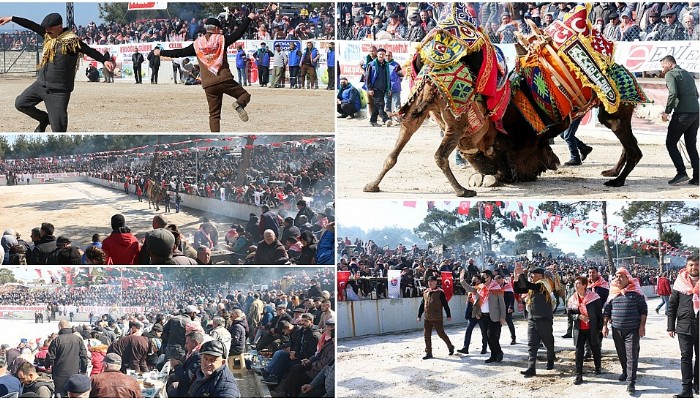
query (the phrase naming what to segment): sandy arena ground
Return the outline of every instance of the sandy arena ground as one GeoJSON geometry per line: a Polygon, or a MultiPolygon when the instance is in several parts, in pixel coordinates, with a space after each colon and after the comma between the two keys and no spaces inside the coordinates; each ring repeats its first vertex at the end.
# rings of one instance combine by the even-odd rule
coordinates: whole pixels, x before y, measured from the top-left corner
{"type": "MultiPolygon", "coordinates": [[[[535,182],[512,184],[491,188],[476,188],[477,196],[485,197],[581,199],[585,198],[598,199],[697,199],[700,195],[699,187],[689,185],[669,186],[666,182],[676,174],[664,144],[665,133],[652,135],[636,134],[644,157],[627,178],[626,185],[620,188],[608,188],[602,184],[611,178],[601,177],[601,172],[614,166],[623,149],[612,132],[604,129],[594,131],[581,128],[576,136],[594,148],[582,166],[570,167],[561,166],[558,170],[545,173],[535,182]]],[[[391,198],[454,198],[455,194],[447,180],[434,162],[434,154],[441,140],[438,127],[429,121],[412,137],[400,155],[397,163],[380,184],[381,193],[365,193],[361,189],[377,176],[399,133],[399,126],[371,128],[367,118],[338,120],[337,135],[337,191],[340,198],[361,198],[368,199],[391,198]]],[[[457,168],[453,154],[450,158],[451,167],[458,181],[466,187],[469,177],[474,171],[471,167],[457,168]]],[[[556,139],[553,149],[562,164],[569,159],[568,149],[562,139],[556,139]]],[[[687,161],[688,175],[692,171],[687,161]]]]}
{"type": "MultiPolygon", "coordinates": [[[[147,231],[152,230],[151,221],[156,213],[153,209],[149,210],[147,201],[139,202],[133,193],[127,197],[123,191],[115,190],[88,183],[62,183],[12,186],[0,186],[0,229],[14,228],[20,232],[24,240],[29,240],[31,229],[39,226],[43,222],[52,222],[55,227],[55,236],[66,235],[73,241],[73,245],[82,248],[91,243],[91,238],[94,233],[100,233],[103,238],[111,233],[110,222],[111,216],[117,213],[123,214],[132,232],[141,239],[147,231]]],[[[176,224],[185,235],[193,234],[198,228],[204,214],[194,210],[183,208],[180,213],[175,213],[174,204],[171,212],[164,214],[168,221],[176,224]]],[[[234,221],[230,218],[210,213],[209,218],[218,228],[221,236],[234,221]]],[[[161,214],[165,210],[161,204],[161,214]]]]}
{"type": "MultiPolygon", "coordinates": [[[[69,132],[209,132],[208,107],[203,89],[199,86],[174,85],[171,81],[154,85],[146,83],[137,86],[131,81],[118,82],[108,85],[77,80],[69,105],[69,132]]],[[[221,126],[221,132],[334,132],[333,107],[334,91],[319,90],[301,90],[262,88],[258,86],[246,87],[252,97],[247,109],[250,119],[247,123],[242,122],[233,108],[233,98],[224,95],[221,126]]],[[[35,79],[5,76],[0,82],[0,132],[33,132],[37,125],[36,121],[17,111],[14,106],[15,98],[25,90],[35,79]]],[[[46,110],[42,102],[37,108],[46,110]]]]}
{"type": "MultiPolygon", "coordinates": [[[[509,329],[504,325],[501,335],[501,343],[505,356],[503,363],[489,364],[483,362],[490,354],[480,355],[481,334],[477,326],[473,332],[469,355],[456,354],[450,357],[444,342],[433,334],[433,360],[422,360],[424,345],[422,330],[399,334],[338,340],[337,397],[405,398],[410,397],[477,398],[629,398],[625,384],[618,382],[617,378],[621,372],[611,335],[603,343],[603,375],[593,375],[593,361],[584,361],[584,385],[573,386],[575,349],[572,339],[561,339],[566,330],[565,315],[558,313],[554,323],[555,347],[557,359],[554,370],[545,370],[546,353],[540,349],[536,378],[525,378],[518,372],[527,368],[527,323],[519,316],[515,322],[517,344],[511,347],[509,329]]],[[[671,338],[666,334],[666,316],[655,314],[653,310],[661,300],[652,298],[649,302],[650,313],[646,327],[647,336],[641,339],[640,359],[635,398],[668,398],[681,391],[680,374],[680,352],[677,338],[671,338]]],[[[445,330],[453,344],[461,349],[466,323],[445,330]]],[[[464,316],[456,316],[461,322],[464,316]]]]}

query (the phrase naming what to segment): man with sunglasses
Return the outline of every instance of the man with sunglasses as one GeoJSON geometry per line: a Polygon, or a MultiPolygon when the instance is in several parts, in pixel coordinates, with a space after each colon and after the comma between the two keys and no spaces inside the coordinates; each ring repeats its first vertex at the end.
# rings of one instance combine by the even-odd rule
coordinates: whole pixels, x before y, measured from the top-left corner
{"type": "Polygon", "coordinates": [[[678,21],[677,12],[674,8],[671,8],[661,13],[661,18],[663,23],[659,25],[659,33],[655,38],[656,40],[663,41],[671,41],[688,40],[687,32],[684,26],[678,21]]]}

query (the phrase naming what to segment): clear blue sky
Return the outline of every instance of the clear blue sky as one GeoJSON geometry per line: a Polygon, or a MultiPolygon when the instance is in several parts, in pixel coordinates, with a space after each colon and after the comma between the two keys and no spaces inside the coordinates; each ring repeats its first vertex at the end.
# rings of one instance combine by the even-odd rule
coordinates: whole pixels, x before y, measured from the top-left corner
{"type": "MultiPolygon", "coordinates": [[[[39,23],[48,13],[57,12],[61,14],[65,22],[66,14],[66,2],[6,2],[2,1],[0,4],[0,16],[17,16],[29,19],[39,23]]],[[[74,2],[75,18],[76,25],[86,25],[91,21],[98,23],[103,22],[99,18],[97,2],[74,2]]],[[[18,29],[16,24],[10,23],[0,28],[2,31],[18,29]]]]}

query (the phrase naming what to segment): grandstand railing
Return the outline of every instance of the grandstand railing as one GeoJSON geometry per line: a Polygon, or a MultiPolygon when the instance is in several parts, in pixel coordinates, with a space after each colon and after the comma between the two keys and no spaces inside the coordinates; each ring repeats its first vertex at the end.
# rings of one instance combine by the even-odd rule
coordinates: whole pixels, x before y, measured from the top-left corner
{"type": "Polygon", "coordinates": [[[12,33],[0,33],[0,49],[1,53],[0,62],[0,74],[9,74],[13,73],[20,74],[36,74],[36,66],[39,61],[39,51],[42,41],[34,32],[23,31],[12,33]]]}

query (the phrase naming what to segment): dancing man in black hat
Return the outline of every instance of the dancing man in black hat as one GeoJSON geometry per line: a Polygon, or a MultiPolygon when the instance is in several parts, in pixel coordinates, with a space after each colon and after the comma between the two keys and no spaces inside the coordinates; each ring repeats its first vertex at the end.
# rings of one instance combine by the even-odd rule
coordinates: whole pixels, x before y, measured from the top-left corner
{"type": "Polygon", "coordinates": [[[64,28],[61,15],[57,13],[51,13],[44,18],[41,24],[20,17],[12,16],[0,18],[0,26],[12,22],[35,32],[43,38],[43,48],[39,68],[37,80],[21,94],[16,98],[15,105],[17,110],[40,122],[34,132],[44,132],[50,124],[52,132],[67,132],[68,120],[67,108],[74,85],[79,54],[82,53],[104,64],[105,68],[110,71],[114,69],[114,64],[100,52],[90,47],[82,41],[68,28],[64,28]],[[47,112],[37,109],[36,105],[44,101],[47,112]]]}
{"type": "Polygon", "coordinates": [[[227,48],[233,44],[245,34],[251,21],[258,16],[251,12],[230,35],[221,35],[221,22],[216,18],[207,18],[205,22],[205,34],[195,39],[194,43],[182,49],[166,50],[155,49],[153,54],[175,58],[196,56],[199,61],[202,81],[202,87],[205,91],[209,108],[209,122],[211,132],[220,132],[220,124],[223,95],[226,94],[235,98],[234,108],[244,122],[248,121],[248,115],[245,109],[250,100],[250,95],[239,83],[235,81],[230,69],[227,58],[227,48]]]}

